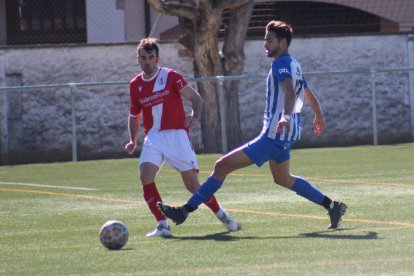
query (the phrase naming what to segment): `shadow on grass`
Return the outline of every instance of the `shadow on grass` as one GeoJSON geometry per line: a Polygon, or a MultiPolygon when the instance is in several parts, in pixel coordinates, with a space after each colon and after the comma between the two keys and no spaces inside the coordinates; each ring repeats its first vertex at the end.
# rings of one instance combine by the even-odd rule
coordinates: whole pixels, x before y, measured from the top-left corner
{"type": "Polygon", "coordinates": [[[129,247],[123,247],[123,248],[115,250],[106,249],[107,252],[115,252],[128,251],[132,251],[136,249],[129,247]]]}
{"type": "Polygon", "coordinates": [[[378,233],[373,231],[366,232],[365,234],[338,234],[338,232],[342,231],[351,230],[349,229],[337,229],[339,230],[331,231],[333,230],[326,231],[322,231],[307,233],[301,233],[300,235],[301,237],[312,238],[336,239],[360,240],[372,240],[379,239],[378,237],[378,233]]]}
{"type": "Polygon", "coordinates": [[[228,235],[228,234],[232,232],[229,231],[225,231],[223,232],[217,233],[201,236],[188,236],[176,237],[178,236],[166,237],[165,239],[187,240],[205,240],[224,241],[234,241],[248,239],[255,239],[255,237],[240,237],[228,235]]]}
{"type": "Polygon", "coordinates": [[[326,231],[322,231],[307,233],[301,233],[297,235],[281,236],[236,236],[228,235],[232,232],[228,231],[217,233],[201,236],[184,236],[179,237],[177,236],[167,237],[164,239],[183,240],[207,240],[222,241],[226,242],[230,241],[247,240],[279,239],[307,238],[337,239],[350,240],[373,240],[378,239],[378,233],[372,231],[361,234],[337,234],[341,231],[351,230],[349,229],[341,229],[333,231],[331,230],[326,231]]]}

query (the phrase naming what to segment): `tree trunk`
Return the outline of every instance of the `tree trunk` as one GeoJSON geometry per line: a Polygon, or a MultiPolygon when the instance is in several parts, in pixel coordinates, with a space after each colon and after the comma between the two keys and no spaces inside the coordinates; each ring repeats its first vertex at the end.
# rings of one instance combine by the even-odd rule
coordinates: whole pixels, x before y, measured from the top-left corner
{"type": "MultiPolygon", "coordinates": [[[[217,34],[220,23],[211,21],[221,21],[221,17],[205,13],[204,16],[209,17],[204,19],[202,14],[198,23],[203,26],[198,28],[195,37],[195,41],[193,50],[194,56],[194,69],[195,77],[211,77],[220,75],[221,71],[221,66],[218,51],[218,47],[217,34]]],[[[203,136],[204,152],[210,153],[213,152],[221,152],[221,136],[220,119],[218,96],[217,82],[213,81],[203,81],[198,83],[198,89],[200,94],[204,100],[204,106],[201,124],[203,136]]]]}
{"type": "MultiPolygon", "coordinates": [[[[244,51],[244,42],[247,34],[247,30],[254,5],[254,0],[249,0],[249,2],[239,8],[231,10],[229,20],[229,25],[227,26],[223,48],[224,59],[223,61],[224,75],[235,76],[242,74],[244,69],[244,62],[245,58],[244,51]]],[[[225,90],[227,139],[228,143],[228,149],[232,149],[237,147],[243,142],[242,137],[242,133],[240,125],[239,98],[239,80],[235,80],[233,81],[226,81],[224,86],[225,90]]]]}
{"type": "MultiPolygon", "coordinates": [[[[192,51],[194,58],[194,73],[195,77],[209,77],[222,75],[222,70],[218,50],[218,34],[222,21],[222,12],[226,9],[232,10],[248,3],[253,2],[253,0],[187,0],[174,1],[156,0],[147,0],[151,7],[159,12],[178,16],[180,24],[184,30],[182,35],[178,40],[187,48],[192,51]]],[[[221,132],[217,82],[207,81],[197,83],[199,92],[204,100],[204,108],[201,123],[204,152],[221,152],[222,147],[221,138],[221,132]]],[[[227,112],[234,112],[238,118],[238,106],[237,86],[235,96],[231,98],[232,103],[227,112]]],[[[232,135],[240,138],[240,133],[239,119],[226,126],[236,125],[233,128],[238,129],[237,133],[232,135]]],[[[238,66],[242,69],[233,72],[230,66],[228,72],[238,74],[243,71],[244,60],[239,60],[238,66]]],[[[238,47],[242,48],[241,52],[243,53],[243,49],[244,41],[237,38],[238,47]]],[[[237,59],[244,58],[244,54],[236,55],[237,59]]],[[[243,25],[239,18],[232,18],[236,21],[243,25]]],[[[237,26],[235,23],[233,31],[237,32],[237,26]]],[[[239,37],[244,39],[245,35],[239,37]]],[[[233,66],[233,62],[228,65],[233,66]]],[[[229,44],[230,47],[235,45],[229,44]]]]}

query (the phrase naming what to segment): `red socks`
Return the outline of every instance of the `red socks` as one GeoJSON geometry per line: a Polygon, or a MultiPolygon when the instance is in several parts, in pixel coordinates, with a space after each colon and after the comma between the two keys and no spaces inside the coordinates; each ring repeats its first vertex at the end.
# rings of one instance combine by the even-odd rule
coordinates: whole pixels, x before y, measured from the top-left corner
{"type": "MultiPolygon", "coordinates": [[[[148,184],[142,185],[143,195],[144,198],[150,210],[156,219],[158,221],[162,220],[166,220],[166,218],[159,210],[156,206],[157,202],[162,202],[161,197],[154,182],[148,184]]],[[[214,213],[217,213],[220,209],[220,207],[214,195],[213,195],[204,202],[204,204],[208,206],[214,213]]]]}
{"type": "Polygon", "coordinates": [[[154,182],[148,184],[142,185],[143,192],[143,196],[148,205],[149,208],[152,213],[156,219],[158,221],[162,220],[166,220],[165,216],[160,212],[156,205],[158,201],[159,202],[162,202],[161,197],[154,182]]]}
{"type": "Polygon", "coordinates": [[[215,215],[220,209],[220,207],[214,195],[213,195],[205,201],[204,200],[204,204],[208,206],[214,213],[215,215]]]}

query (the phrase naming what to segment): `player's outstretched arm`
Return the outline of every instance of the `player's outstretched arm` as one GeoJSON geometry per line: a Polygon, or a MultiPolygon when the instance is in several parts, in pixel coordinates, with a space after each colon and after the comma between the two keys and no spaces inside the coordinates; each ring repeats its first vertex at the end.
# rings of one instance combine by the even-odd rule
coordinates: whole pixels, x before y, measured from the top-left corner
{"type": "Polygon", "coordinates": [[[316,135],[320,135],[323,131],[325,127],[325,122],[323,116],[321,107],[320,103],[318,99],[310,88],[309,87],[305,89],[304,95],[306,102],[307,102],[314,113],[315,114],[315,118],[313,124],[314,132],[316,135]]]}

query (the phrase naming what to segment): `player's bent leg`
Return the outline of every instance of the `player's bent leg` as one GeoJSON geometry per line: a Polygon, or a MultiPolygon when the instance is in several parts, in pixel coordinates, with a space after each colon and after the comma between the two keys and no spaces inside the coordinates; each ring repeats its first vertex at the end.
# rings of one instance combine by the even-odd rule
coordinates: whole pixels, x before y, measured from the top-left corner
{"type": "Polygon", "coordinates": [[[194,194],[200,186],[200,183],[198,177],[197,170],[191,169],[189,170],[180,172],[183,182],[187,190],[192,194],[194,194]]]}
{"type": "Polygon", "coordinates": [[[292,176],[289,172],[289,161],[278,163],[272,160],[269,163],[274,179],[276,183],[282,186],[290,189],[295,192],[299,195],[315,203],[324,207],[328,210],[328,214],[330,218],[331,223],[328,227],[328,229],[337,229],[347,209],[346,203],[339,202],[333,201],[325,195],[314,186],[310,182],[303,178],[295,176],[292,176]]]}
{"type": "Polygon", "coordinates": [[[252,165],[253,163],[248,156],[244,152],[242,146],[236,149],[225,155],[216,161],[212,175],[215,178],[219,180],[224,181],[227,175],[236,170],[252,165]]]}
{"type": "MultiPolygon", "coordinates": [[[[184,183],[188,191],[194,194],[201,185],[200,184],[198,178],[197,171],[195,170],[189,170],[187,171],[181,172],[181,175],[184,183]]],[[[220,207],[214,195],[204,201],[204,204],[211,209],[213,213],[216,213],[220,211],[220,207]]]]}
{"type": "Polygon", "coordinates": [[[140,165],[140,176],[142,183],[143,196],[151,212],[155,218],[157,222],[157,226],[155,230],[146,234],[147,237],[172,236],[171,230],[166,220],[166,218],[159,210],[156,205],[157,202],[162,201],[161,197],[154,181],[156,173],[158,172],[159,168],[153,164],[147,162],[140,165]]]}
{"type": "Polygon", "coordinates": [[[245,153],[240,148],[231,152],[218,160],[215,165],[214,170],[212,174],[197,191],[188,201],[186,205],[184,205],[188,212],[191,212],[197,209],[197,208],[217,191],[220,189],[227,174],[239,168],[245,167],[252,164],[252,163],[245,153]]]}
{"type": "Polygon", "coordinates": [[[154,182],[157,172],[158,174],[159,168],[158,166],[154,164],[149,162],[145,162],[140,165],[140,178],[141,182],[145,184],[154,182]]]}
{"type": "Polygon", "coordinates": [[[294,186],[295,178],[290,173],[289,168],[290,164],[289,160],[283,161],[285,162],[278,163],[273,160],[269,160],[269,166],[275,183],[286,188],[290,189],[294,186]]]}
{"type": "MultiPolygon", "coordinates": [[[[224,227],[230,231],[236,231],[241,229],[240,225],[234,217],[230,215],[227,211],[220,207],[215,196],[213,194],[211,197],[204,201],[205,205],[210,208],[215,215],[223,225],[224,227]]],[[[181,172],[182,178],[185,185],[187,189],[193,194],[200,186],[196,170],[191,170],[187,171],[181,172]]]]}

